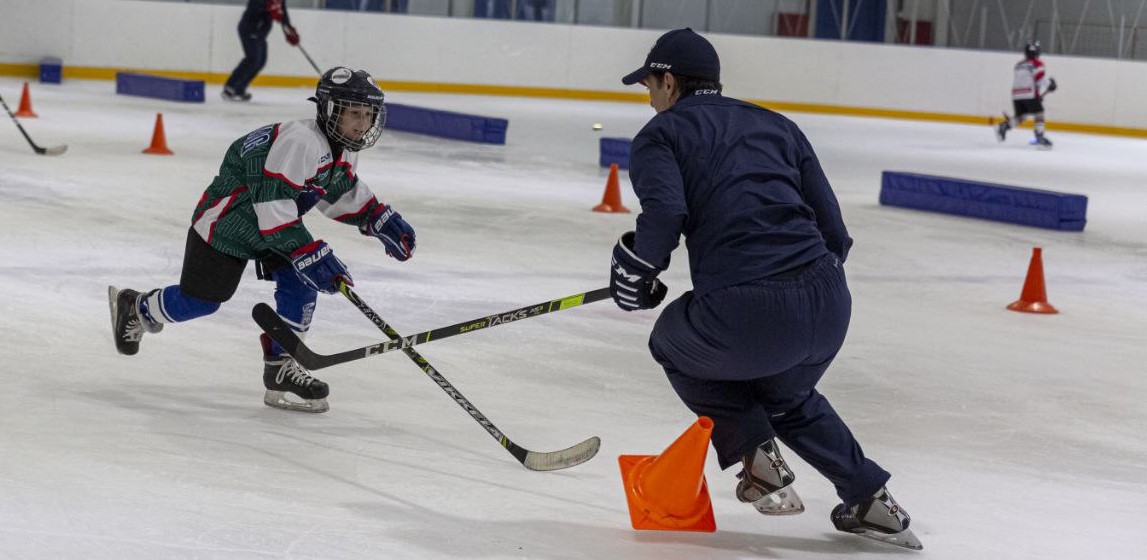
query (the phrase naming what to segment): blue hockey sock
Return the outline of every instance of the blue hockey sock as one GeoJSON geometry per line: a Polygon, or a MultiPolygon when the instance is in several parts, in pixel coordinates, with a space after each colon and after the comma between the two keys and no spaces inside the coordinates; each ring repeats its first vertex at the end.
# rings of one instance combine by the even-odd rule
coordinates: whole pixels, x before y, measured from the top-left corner
{"type": "Polygon", "coordinates": [[[159,290],[154,290],[141,299],[140,310],[143,316],[154,323],[181,322],[212,314],[219,309],[220,303],[207,301],[184,294],[178,285],[173,285],[159,290]]]}
{"type": "MultiPolygon", "coordinates": [[[[317,300],[317,292],[303,283],[293,269],[288,267],[283,267],[276,270],[272,275],[276,285],[275,296],[277,313],[301,338],[305,336],[311,324],[317,300]]],[[[285,350],[276,342],[272,342],[271,351],[273,355],[284,354],[285,350]]]]}

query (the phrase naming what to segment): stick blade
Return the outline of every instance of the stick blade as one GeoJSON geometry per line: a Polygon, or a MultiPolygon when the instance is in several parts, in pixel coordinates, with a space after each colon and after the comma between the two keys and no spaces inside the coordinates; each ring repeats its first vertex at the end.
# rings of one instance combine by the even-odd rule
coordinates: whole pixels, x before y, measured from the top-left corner
{"type": "Polygon", "coordinates": [[[45,148],[41,148],[35,151],[40,155],[55,156],[61,155],[67,151],[67,145],[59,145],[45,148]]]}
{"type": "Polygon", "coordinates": [[[594,436],[566,449],[550,452],[540,452],[528,451],[522,463],[526,468],[536,471],[550,471],[568,468],[582,464],[593,458],[597,453],[600,447],[600,437],[594,436]]]}

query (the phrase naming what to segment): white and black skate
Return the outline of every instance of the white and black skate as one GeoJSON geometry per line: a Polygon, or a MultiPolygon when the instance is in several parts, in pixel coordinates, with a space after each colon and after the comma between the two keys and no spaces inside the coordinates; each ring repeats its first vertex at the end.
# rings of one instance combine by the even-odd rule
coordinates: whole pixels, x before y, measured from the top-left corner
{"type": "Polygon", "coordinates": [[[164,326],[160,323],[154,323],[141,316],[139,309],[140,300],[142,296],[140,292],[129,289],[119,290],[114,286],[108,286],[109,306],[114,340],[118,352],[125,355],[135,355],[139,350],[140,341],[145,333],[159,333],[164,326]]]}
{"type": "Polygon", "coordinates": [[[260,340],[264,350],[264,380],[265,390],[264,402],[267,406],[288,410],[315,413],[322,413],[329,410],[327,399],[329,388],[327,384],[314,377],[290,356],[286,354],[271,355],[271,339],[265,334],[261,334],[260,340]]]}
{"type": "Polygon", "coordinates": [[[1031,144],[1039,148],[1051,149],[1052,145],[1051,141],[1041,134],[1036,136],[1031,140],[1031,144]]]}
{"type": "Polygon", "coordinates": [[[766,515],[792,515],[802,513],[805,509],[802,501],[792,487],[796,477],[782,457],[774,440],[769,440],[745,456],[743,460],[744,469],[737,475],[740,479],[736,489],[736,496],[741,502],[752,503],[759,512],[766,515]]]}
{"type": "Polygon", "coordinates": [[[924,547],[909,528],[910,516],[896,502],[886,488],[881,488],[874,496],[865,502],[851,507],[840,503],[831,513],[832,522],[838,530],[906,548],[920,550],[924,547]]]}

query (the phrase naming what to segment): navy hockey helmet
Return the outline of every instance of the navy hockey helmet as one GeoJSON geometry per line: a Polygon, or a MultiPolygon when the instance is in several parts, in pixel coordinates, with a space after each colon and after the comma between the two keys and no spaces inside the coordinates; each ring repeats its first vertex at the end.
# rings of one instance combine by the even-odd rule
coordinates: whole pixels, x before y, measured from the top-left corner
{"type": "Polygon", "coordinates": [[[1039,40],[1033,40],[1026,45],[1024,51],[1026,58],[1031,59],[1035,59],[1040,57],[1041,51],[1041,45],[1039,40]]]}
{"type": "Polygon", "coordinates": [[[345,67],[334,67],[323,74],[311,100],[317,103],[317,121],[331,142],[339,145],[350,151],[357,151],[371,147],[378,140],[385,122],[386,111],[383,92],[375,82],[370,74],[363,70],[355,70],[345,67]],[[354,107],[368,107],[371,111],[371,124],[362,136],[356,139],[343,134],[339,126],[344,111],[354,107]]]}

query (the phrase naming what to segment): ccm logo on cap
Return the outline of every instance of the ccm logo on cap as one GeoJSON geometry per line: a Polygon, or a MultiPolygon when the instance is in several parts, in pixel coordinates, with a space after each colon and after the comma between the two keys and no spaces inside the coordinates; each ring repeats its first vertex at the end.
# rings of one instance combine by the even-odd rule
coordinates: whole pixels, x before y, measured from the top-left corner
{"type": "Polygon", "coordinates": [[[671,69],[672,65],[665,63],[650,63],[650,68],[654,69],[667,70],[671,69]]]}

